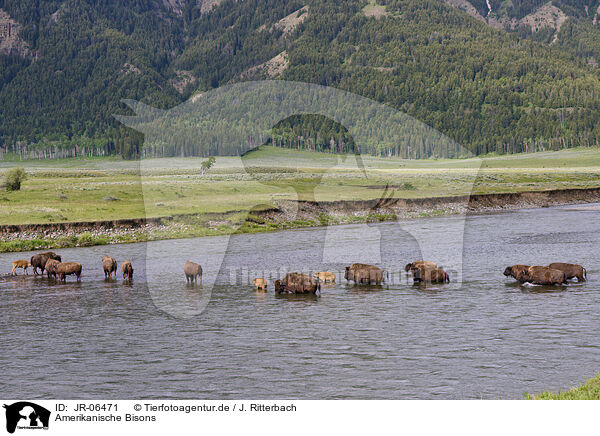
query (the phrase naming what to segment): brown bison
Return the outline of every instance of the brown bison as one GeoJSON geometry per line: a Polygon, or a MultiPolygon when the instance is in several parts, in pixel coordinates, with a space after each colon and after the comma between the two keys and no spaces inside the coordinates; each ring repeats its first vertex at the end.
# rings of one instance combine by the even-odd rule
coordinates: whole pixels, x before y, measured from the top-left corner
{"type": "Polygon", "coordinates": [[[60,262],[62,261],[61,257],[53,252],[44,252],[46,253],[37,254],[31,257],[30,262],[33,268],[33,272],[37,275],[37,268],[40,268],[42,275],[44,272],[46,263],[48,259],[54,259],[60,262]]]}
{"type": "Polygon", "coordinates": [[[531,283],[541,285],[560,285],[566,283],[566,276],[562,271],[543,266],[532,266],[518,273],[516,277],[517,280],[522,283],[531,283]]]}
{"type": "Polygon", "coordinates": [[[56,273],[62,281],[66,281],[66,275],[76,275],[78,283],[80,281],[82,266],[80,263],[74,262],[68,262],[62,263],[61,261],[56,267],[56,273]]]}
{"type": "Polygon", "coordinates": [[[116,275],[118,267],[117,261],[113,258],[109,256],[105,255],[102,260],[102,266],[104,271],[105,277],[105,279],[109,279],[112,278],[112,274],[114,273],[116,280],[116,275]]]}
{"type": "Polygon", "coordinates": [[[128,260],[127,260],[122,263],[122,269],[123,279],[131,281],[133,278],[133,274],[134,270],[130,261],[128,260]]]}
{"type": "Polygon", "coordinates": [[[407,272],[411,271],[415,268],[420,268],[433,269],[437,268],[437,266],[435,262],[420,260],[422,261],[415,261],[406,265],[405,267],[405,271],[407,272]]]}
{"type": "Polygon", "coordinates": [[[552,263],[547,267],[554,269],[562,271],[565,275],[567,280],[574,278],[577,278],[578,282],[586,281],[587,275],[586,269],[580,265],[576,264],[564,263],[552,263]]]}
{"type": "Polygon", "coordinates": [[[505,270],[503,274],[508,277],[508,276],[512,276],[514,278],[518,280],[517,276],[520,276],[523,272],[529,268],[529,265],[517,264],[516,265],[508,266],[505,270]]]}
{"type": "Polygon", "coordinates": [[[279,294],[283,293],[296,294],[316,294],[320,289],[320,283],[308,274],[295,272],[286,274],[282,280],[275,280],[275,291],[279,294]]]}
{"type": "Polygon", "coordinates": [[[331,283],[335,283],[336,276],[334,273],[330,272],[317,272],[313,274],[313,278],[317,278],[323,283],[327,283],[327,282],[331,283]]]}
{"type": "Polygon", "coordinates": [[[202,282],[202,267],[198,264],[187,260],[184,266],[184,272],[186,276],[186,280],[188,283],[192,283],[200,281],[200,285],[202,282]]]}
{"type": "Polygon", "coordinates": [[[57,260],[53,259],[48,259],[45,266],[45,270],[47,274],[48,278],[50,278],[51,274],[56,280],[57,274],[57,269],[56,271],[57,266],[61,263],[57,260]]]}
{"type": "Polygon", "coordinates": [[[275,291],[277,294],[281,294],[286,292],[286,289],[284,284],[282,280],[275,280],[274,283],[274,287],[275,291]]]}
{"type": "Polygon", "coordinates": [[[11,275],[17,275],[15,270],[18,268],[22,268],[23,272],[23,274],[27,274],[27,268],[31,266],[30,262],[26,260],[18,260],[12,262],[12,266],[11,275]]]}
{"type": "Polygon", "coordinates": [[[450,282],[449,276],[443,269],[437,268],[432,269],[423,267],[417,267],[412,270],[413,272],[413,278],[415,283],[421,283],[419,282],[430,283],[446,283],[450,282]]]}
{"type": "Polygon", "coordinates": [[[383,271],[379,268],[375,266],[367,264],[355,263],[350,266],[345,268],[345,279],[349,281],[353,281],[357,284],[369,284],[373,282],[377,285],[380,285],[383,281],[383,271]]]}
{"type": "Polygon", "coordinates": [[[266,290],[267,288],[267,280],[266,280],[263,278],[256,278],[252,280],[252,284],[256,286],[256,290],[266,290]]]}

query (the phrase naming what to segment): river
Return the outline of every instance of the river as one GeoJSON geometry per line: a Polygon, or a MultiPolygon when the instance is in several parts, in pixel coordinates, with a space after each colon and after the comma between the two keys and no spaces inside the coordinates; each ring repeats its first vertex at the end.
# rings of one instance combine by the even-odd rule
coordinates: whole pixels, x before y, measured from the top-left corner
{"type": "MultiPolygon", "coordinates": [[[[468,217],[465,223],[462,282],[425,287],[415,286],[400,272],[404,264],[421,256],[418,242],[394,223],[343,226],[216,238],[204,238],[58,250],[64,259],[82,262],[84,269],[81,284],[70,278],[66,284],[31,276],[0,279],[0,342],[3,372],[0,389],[5,397],[35,399],[116,398],[223,399],[247,398],[352,399],[515,399],[527,392],[564,389],[584,381],[600,370],[600,261],[597,254],[600,240],[600,209],[587,205],[513,211],[468,217]],[[257,294],[248,281],[262,274],[272,278],[287,271],[342,270],[346,259],[378,261],[392,274],[384,286],[354,286],[338,276],[337,284],[323,286],[320,297],[283,297],[274,295],[272,281],[266,294],[257,294]],[[502,275],[505,266],[516,263],[546,264],[555,261],[577,262],[587,267],[588,282],[557,288],[517,285],[502,275]],[[136,270],[134,282],[105,281],[100,264],[105,252],[120,261],[130,258],[136,270]],[[204,288],[187,286],[181,269],[186,258],[200,259],[205,270],[204,288]],[[210,250],[227,244],[227,255],[222,262],[210,250]],[[383,241],[372,251],[371,237],[383,241]]],[[[443,229],[455,217],[425,218],[411,223],[427,234],[428,229],[443,229]]],[[[438,261],[449,251],[441,237],[423,243],[438,261]]],[[[32,253],[0,253],[0,268],[9,272],[11,260],[31,257],[32,253]]]]}

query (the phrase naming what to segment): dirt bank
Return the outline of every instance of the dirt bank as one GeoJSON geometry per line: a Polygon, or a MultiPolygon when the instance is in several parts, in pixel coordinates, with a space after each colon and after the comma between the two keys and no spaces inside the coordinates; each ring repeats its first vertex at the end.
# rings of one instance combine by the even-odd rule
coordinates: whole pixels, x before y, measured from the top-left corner
{"type": "Polygon", "coordinates": [[[251,211],[244,223],[240,221],[240,216],[247,216],[243,211],[233,211],[221,214],[199,214],[164,217],[87,222],[10,225],[0,226],[0,251],[22,251],[31,249],[60,248],[69,246],[96,245],[212,235],[227,234],[237,231],[246,233],[325,225],[330,225],[369,221],[385,221],[409,218],[458,214],[470,214],[538,207],[600,202],[600,188],[591,188],[491,194],[474,194],[469,196],[404,199],[386,199],[359,201],[314,202],[308,201],[279,201],[276,208],[251,211]]]}

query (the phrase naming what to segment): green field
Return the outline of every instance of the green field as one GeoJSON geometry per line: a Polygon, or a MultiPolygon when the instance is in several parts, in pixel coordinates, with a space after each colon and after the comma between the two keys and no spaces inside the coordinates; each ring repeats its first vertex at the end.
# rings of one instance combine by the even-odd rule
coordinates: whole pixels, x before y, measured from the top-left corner
{"type": "Polygon", "coordinates": [[[524,394],[524,399],[551,400],[600,400],[600,373],[594,377],[588,380],[583,384],[566,391],[556,393],[548,391],[536,395],[524,394]]]}
{"type": "Polygon", "coordinates": [[[2,162],[0,172],[18,164],[26,167],[27,177],[20,191],[0,193],[0,225],[92,221],[113,219],[172,216],[183,214],[223,213],[275,206],[278,201],[299,199],[323,201],[376,199],[382,196],[384,187],[390,185],[393,197],[412,198],[569,188],[600,187],[600,149],[576,149],[567,151],[455,160],[407,160],[362,156],[365,170],[359,169],[355,157],[264,147],[241,158],[217,157],[216,165],[203,176],[199,170],[201,158],[178,158],[145,160],[141,163],[110,158],[9,162],[2,162]]]}

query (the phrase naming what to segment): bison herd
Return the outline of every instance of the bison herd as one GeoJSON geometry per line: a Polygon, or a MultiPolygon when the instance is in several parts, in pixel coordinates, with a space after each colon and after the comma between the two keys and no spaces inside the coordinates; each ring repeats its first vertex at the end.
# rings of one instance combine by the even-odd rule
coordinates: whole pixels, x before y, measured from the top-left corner
{"type": "MultiPolygon", "coordinates": [[[[521,283],[530,283],[540,285],[559,285],[566,284],[568,280],[576,278],[580,283],[587,279],[587,270],[580,265],[567,263],[552,263],[547,266],[533,266],[518,264],[507,267],[504,272],[505,277],[511,276],[521,283]]],[[[38,275],[38,268],[43,276],[45,271],[47,276],[66,281],[66,276],[74,274],[79,282],[83,266],[77,262],[62,262],[62,257],[53,252],[46,252],[32,256],[30,260],[19,260],[12,262],[12,269],[11,274],[16,274],[16,268],[22,268],[25,275],[29,267],[33,268],[34,275],[38,275]]],[[[320,291],[322,283],[335,283],[336,275],[331,272],[316,272],[312,276],[298,272],[293,272],[285,275],[282,279],[273,281],[276,294],[315,294],[320,291]]],[[[446,272],[431,261],[419,260],[405,265],[405,271],[411,274],[415,283],[447,283],[451,280],[446,272]]],[[[372,284],[379,285],[384,281],[384,277],[387,273],[378,267],[372,265],[360,263],[355,263],[346,267],[344,276],[347,281],[352,281],[356,284],[372,284]]],[[[202,266],[189,260],[184,263],[184,273],[188,284],[202,284],[202,266]]],[[[109,256],[104,256],[102,260],[102,266],[106,279],[116,278],[118,267],[117,261],[109,256]]],[[[121,268],[124,280],[132,281],[134,269],[130,261],[126,260],[122,263],[121,268]]],[[[252,282],[257,291],[266,291],[268,283],[264,278],[255,278],[252,282]]]]}
{"type": "MultiPolygon", "coordinates": [[[[54,279],[58,278],[62,281],[66,281],[67,275],[75,275],[78,282],[81,280],[82,266],[79,262],[62,262],[61,256],[53,252],[46,252],[32,256],[30,260],[19,260],[12,262],[13,268],[10,274],[16,274],[15,268],[23,268],[24,275],[29,266],[32,266],[34,275],[46,273],[48,278],[53,277],[54,279]]],[[[106,279],[112,278],[113,273],[116,280],[117,268],[117,261],[109,256],[104,256],[102,260],[102,265],[106,279]]],[[[132,280],[134,271],[130,261],[127,260],[122,263],[123,280],[132,280]]]]}
{"type": "Polygon", "coordinates": [[[533,266],[518,264],[507,267],[504,272],[505,277],[511,276],[521,283],[528,283],[540,285],[559,285],[566,284],[568,280],[575,278],[580,282],[586,281],[587,277],[586,269],[580,265],[567,263],[552,263],[547,266],[533,266]]]}

